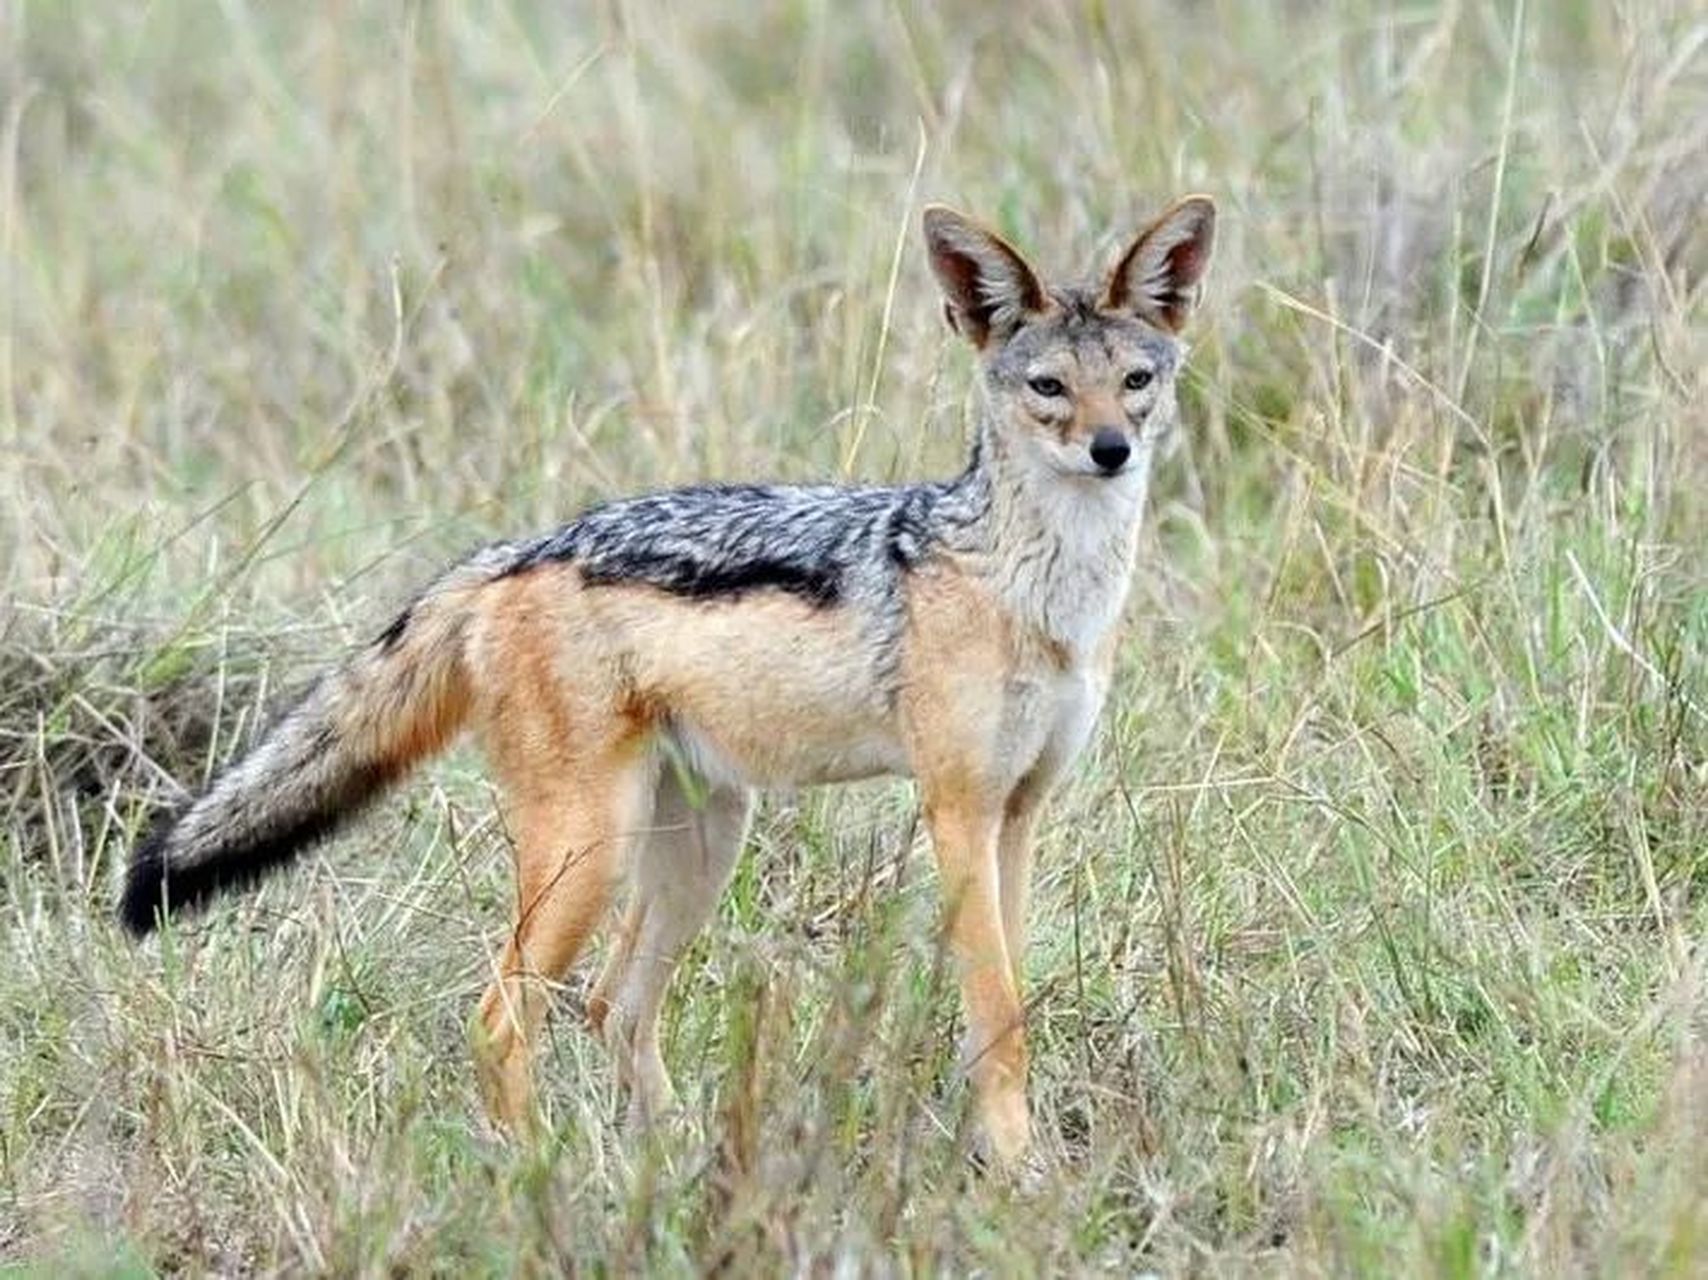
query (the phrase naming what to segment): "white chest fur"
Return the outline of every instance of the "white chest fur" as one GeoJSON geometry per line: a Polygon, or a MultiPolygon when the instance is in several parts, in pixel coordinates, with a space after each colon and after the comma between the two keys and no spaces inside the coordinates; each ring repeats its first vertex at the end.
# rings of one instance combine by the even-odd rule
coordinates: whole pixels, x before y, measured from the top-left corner
{"type": "Polygon", "coordinates": [[[1101,673],[1085,668],[1037,676],[1023,676],[1011,681],[1008,689],[1005,740],[1010,750],[1007,770],[1013,782],[1025,777],[1054,778],[1080,754],[1091,736],[1107,692],[1107,684],[1101,673]]]}
{"type": "Polygon", "coordinates": [[[1006,496],[997,515],[996,565],[999,591],[1018,622],[1066,648],[1072,666],[1088,664],[1118,620],[1127,595],[1148,480],[1148,450],[1143,450],[1122,475],[1111,479],[1037,472],[1022,477],[1015,491],[1006,496]]]}

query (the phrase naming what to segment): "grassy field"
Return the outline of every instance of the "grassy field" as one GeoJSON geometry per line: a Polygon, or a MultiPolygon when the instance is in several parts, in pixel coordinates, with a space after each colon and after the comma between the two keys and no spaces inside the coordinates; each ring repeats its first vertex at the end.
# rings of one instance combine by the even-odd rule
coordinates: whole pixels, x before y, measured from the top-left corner
{"type": "Polygon", "coordinates": [[[996,1273],[1685,1274],[1708,1267],[1708,425],[1704,413],[1708,19],[1689,1],[1368,3],[688,4],[5,3],[0,22],[0,1260],[51,1274],[635,1271],[996,1273]],[[979,212],[1058,272],[1091,268],[1170,195],[1215,193],[1223,230],[1185,392],[1186,441],[1161,472],[1105,728],[1045,825],[1028,993],[1043,1177],[1022,1191],[970,1170],[956,1000],[937,949],[935,884],[909,792],[898,784],[767,798],[737,880],[668,1006],[665,1047],[685,1114],[649,1141],[626,1135],[604,1054],[577,1023],[584,973],[565,990],[542,1072],[553,1132],[525,1148],[496,1142],[478,1120],[466,1025],[509,913],[508,849],[476,756],[459,750],[295,873],[137,947],[110,920],[118,874],[146,814],[225,761],[294,687],[376,628],[422,579],[480,540],[552,526],[596,498],[697,478],[914,477],[958,468],[967,441],[973,363],[942,325],[916,232],[927,199],[979,212]]]}

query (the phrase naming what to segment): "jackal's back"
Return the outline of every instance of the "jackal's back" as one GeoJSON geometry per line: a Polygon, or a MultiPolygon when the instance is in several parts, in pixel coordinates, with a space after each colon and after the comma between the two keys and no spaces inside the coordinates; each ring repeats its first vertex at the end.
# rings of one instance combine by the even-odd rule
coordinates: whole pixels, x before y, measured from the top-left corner
{"type": "Polygon", "coordinates": [[[654,493],[597,507],[548,535],[515,546],[504,572],[514,574],[553,562],[573,562],[587,585],[644,584],[678,596],[708,599],[775,589],[822,607],[873,599],[894,591],[898,575],[913,567],[955,528],[978,515],[981,499],[963,479],[895,487],[811,485],[701,485],[654,493]]]}

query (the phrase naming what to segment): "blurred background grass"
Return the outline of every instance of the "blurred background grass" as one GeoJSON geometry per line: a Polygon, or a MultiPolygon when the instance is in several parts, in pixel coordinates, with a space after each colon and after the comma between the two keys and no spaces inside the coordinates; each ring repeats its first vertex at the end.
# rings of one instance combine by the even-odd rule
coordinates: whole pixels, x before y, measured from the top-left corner
{"type": "Polygon", "coordinates": [[[615,1268],[1403,1272],[1691,1271],[1708,1235],[1701,930],[1708,835],[1708,523],[1702,390],[1708,20],[1694,3],[1192,4],[401,4],[80,6],[0,3],[0,912],[0,1256],[86,1270],[497,1271],[609,1259],[615,1268]],[[1024,1199],[965,1172],[954,1002],[939,978],[931,879],[902,787],[771,799],[716,929],[678,984],[665,1044],[687,1114],[653,1143],[623,1139],[602,1057],[575,1026],[573,982],[543,1071],[556,1132],[536,1149],[497,1146],[477,1124],[463,1026],[508,909],[507,851],[475,759],[456,754],[304,871],[138,950],[107,922],[112,886],[143,814],[220,763],[287,691],[375,627],[424,577],[481,539],[549,527],[598,497],[698,478],[908,478],[960,465],[972,366],[944,329],[916,240],[919,205],[944,199],[989,219],[1057,273],[1089,272],[1167,198],[1201,188],[1221,202],[1223,231],[1184,398],[1188,438],[1161,474],[1106,731],[1046,826],[1031,971],[1039,1136],[1053,1169],[1024,1199]]]}

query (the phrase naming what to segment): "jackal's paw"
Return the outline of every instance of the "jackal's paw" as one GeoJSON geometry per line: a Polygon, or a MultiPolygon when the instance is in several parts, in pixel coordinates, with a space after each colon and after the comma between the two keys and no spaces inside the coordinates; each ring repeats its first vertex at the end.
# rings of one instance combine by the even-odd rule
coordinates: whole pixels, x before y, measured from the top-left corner
{"type": "Polygon", "coordinates": [[[477,1081],[487,1120],[493,1129],[510,1138],[524,1138],[534,1131],[539,1119],[535,1107],[527,1043],[516,1030],[508,1017],[498,1017],[494,1022],[478,1016],[471,1024],[469,1034],[477,1081]]]}
{"type": "Polygon", "coordinates": [[[619,1085],[628,1098],[625,1126],[631,1131],[642,1132],[669,1115],[676,1107],[676,1095],[653,1036],[641,1034],[633,1019],[619,1006],[612,1006],[603,1020],[601,1037],[612,1060],[619,1085]]]}
{"type": "Polygon", "coordinates": [[[1019,1168],[1031,1147],[1031,1129],[1028,1105],[1023,1090],[992,1091],[983,1098],[980,1108],[980,1146],[985,1157],[993,1166],[1006,1172],[1019,1168]]]}
{"type": "Polygon", "coordinates": [[[1051,1164],[1039,1149],[1030,1145],[1018,1154],[1004,1157],[996,1155],[989,1135],[981,1130],[974,1137],[968,1156],[969,1164],[978,1175],[1007,1187],[1017,1195],[1030,1196],[1040,1192],[1049,1179],[1051,1164]]]}

